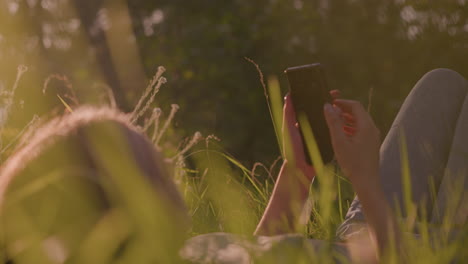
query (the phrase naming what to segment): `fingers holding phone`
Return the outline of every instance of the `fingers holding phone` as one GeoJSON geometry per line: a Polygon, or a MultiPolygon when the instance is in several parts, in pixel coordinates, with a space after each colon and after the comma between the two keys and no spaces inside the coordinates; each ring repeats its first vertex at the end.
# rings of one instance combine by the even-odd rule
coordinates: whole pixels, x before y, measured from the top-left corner
{"type": "Polygon", "coordinates": [[[285,72],[287,75],[290,88],[290,94],[287,98],[285,108],[285,123],[291,132],[292,152],[302,160],[304,156],[308,164],[313,164],[304,145],[304,139],[300,129],[296,129],[296,114],[302,114],[306,116],[311,127],[323,161],[327,163],[335,156],[342,169],[352,182],[361,180],[369,175],[377,174],[379,156],[380,134],[372,119],[359,102],[340,99],[341,95],[339,90],[328,90],[323,69],[320,63],[287,68],[285,72]],[[299,146],[303,147],[302,151],[299,146]]]}
{"type": "MultiPolygon", "coordinates": [[[[352,114],[349,114],[351,113],[341,111],[342,110],[338,108],[339,112],[340,110],[340,115],[345,124],[343,128],[346,134],[351,135],[355,132],[354,124],[355,126],[355,120],[352,114]]],[[[332,99],[333,105],[335,100],[339,100],[341,98],[341,94],[340,90],[335,89],[330,91],[330,95],[332,99]]]]}

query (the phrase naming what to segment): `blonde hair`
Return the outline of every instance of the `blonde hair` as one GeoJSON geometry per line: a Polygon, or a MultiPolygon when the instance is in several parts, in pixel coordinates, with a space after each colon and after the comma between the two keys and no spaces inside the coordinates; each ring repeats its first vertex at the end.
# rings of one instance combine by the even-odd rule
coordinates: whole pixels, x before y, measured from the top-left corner
{"type": "MultiPolygon", "coordinates": [[[[130,182],[140,180],[145,188],[157,194],[157,198],[162,198],[162,203],[173,211],[161,216],[166,222],[170,219],[187,217],[182,223],[188,224],[188,217],[183,200],[170,176],[166,171],[161,155],[137,127],[131,124],[129,115],[110,108],[99,108],[86,106],[75,109],[72,113],[57,117],[45,123],[28,136],[23,137],[22,143],[6,161],[0,169],[0,216],[4,217],[5,204],[9,201],[18,188],[24,186],[34,179],[40,180],[47,173],[58,169],[63,178],[71,177],[75,172],[70,172],[70,168],[80,170],[80,175],[84,172],[87,179],[97,183],[96,179],[108,178],[116,179],[108,176],[114,172],[125,169],[123,167],[129,164],[134,164],[139,175],[127,175],[130,182]],[[119,155],[120,161],[128,158],[130,163],[122,162],[109,163],[116,168],[108,170],[100,170],[102,160],[96,151],[100,147],[96,145],[105,145],[112,155],[119,155]],[[118,132],[121,137],[110,140],[112,132],[118,132]],[[97,140],[92,134],[98,130],[97,140]],[[66,155],[71,155],[72,159],[68,159],[66,155]],[[58,161],[50,160],[58,157],[58,161]],[[144,176],[137,179],[131,177],[139,177],[144,176]]],[[[106,211],[111,198],[101,185],[97,184],[89,187],[94,191],[98,191],[97,196],[100,200],[98,208],[106,211]]],[[[141,199],[137,202],[149,203],[154,202],[141,199]]],[[[32,198],[32,203],[36,202],[32,198]]]]}
{"type": "Polygon", "coordinates": [[[130,121],[130,116],[111,108],[103,107],[99,108],[86,106],[77,109],[72,113],[57,117],[49,121],[34,131],[32,136],[27,135],[21,139],[21,147],[15,151],[6,161],[0,169],[0,204],[7,187],[11,180],[31,162],[60,140],[66,140],[72,137],[78,136],[82,144],[86,144],[86,140],[81,134],[85,128],[101,123],[110,122],[116,124],[125,134],[131,149],[133,151],[132,155],[137,163],[152,183],[162,184],[176,202],[183,203],[178,194],[163,166],[161,154],[157,152],[150,141],[130,121]]]}

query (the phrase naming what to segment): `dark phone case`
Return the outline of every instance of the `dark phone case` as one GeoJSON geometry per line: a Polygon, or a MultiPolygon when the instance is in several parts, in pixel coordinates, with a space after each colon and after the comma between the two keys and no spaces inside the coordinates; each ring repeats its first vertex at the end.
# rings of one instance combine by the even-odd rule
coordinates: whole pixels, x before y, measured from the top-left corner
{"type": "MultiPolygon", "coordinates": [[[[321,64],[315,63],[316,64],[305,65],[296,67],[292,67],[285,70],[288,80],[290,88],[290,95],[293,102],[296,114],[303,113],[307,116],[310,125],[314,134],[323,162],[327,163],[333,160],[334,155],[328,128],[323,111],[324,104],[331,101],[331,96],[327,87],[324,73],[321,64]]],[[[307,148],[304,144],[304,149],[308,163],[312,164],[307,148]]],[[[305,141],[301,131],[303,142],[305,141]]]]}

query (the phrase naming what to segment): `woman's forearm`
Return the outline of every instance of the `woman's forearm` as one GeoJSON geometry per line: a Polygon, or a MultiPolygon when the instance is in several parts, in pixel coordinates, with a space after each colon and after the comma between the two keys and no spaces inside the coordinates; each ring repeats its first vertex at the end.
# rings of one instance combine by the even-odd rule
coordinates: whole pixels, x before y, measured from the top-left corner
{"type": "Polygon", "coordinates": [[[266,209],[255,231],[254,235],[277,235],[296,231],[299,223],[299,218],[307,200],[308,196],[309,187],[313,177],[306,177],[305,174],[312,173],[305,168],[298,168],[295,166],[290,166],[286,160],[282,166],[266,209]]]}
{"type": "Polygon", "coordinates": [[[385,254],[385,250],[391,246],[392,241],[398,244],[400,233],[394,215],[383,193],[379,180],[379,165],[380,131],[376,126],[368,112],[360,102],[351,100],[335,99],[333,105],[327,104],[324,107],[324,113],[330,132],[331,139],[336,158],[345,175],[349,178],[361,202],[369,226],[374,239],[377,243],[379,255],[385,254]]]}
{"type": "MultiPolygon", "coordinates": [[[[400,231],[396,219],[390,206],[384,195],[382,188],[379,183],[373,183],[367,182],[365,183],[359,183],[353,184],[361,203],[372,235],[378,247],[379,255],[385,254],[385,250],[392,246],[398,245],[400,237],[400,231]]],[[[374,179],[378,178],[378,175],[374,175],[366,178],[370,179],[374,179]]]]}

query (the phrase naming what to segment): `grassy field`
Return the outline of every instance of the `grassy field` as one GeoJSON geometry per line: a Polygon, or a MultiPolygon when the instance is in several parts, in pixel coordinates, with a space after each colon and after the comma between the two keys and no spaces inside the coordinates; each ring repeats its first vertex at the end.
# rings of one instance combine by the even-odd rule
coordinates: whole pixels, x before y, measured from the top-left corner
{"type": "MultiPolygon", "coordinates": [[[[15,263],[180,263],[176,253],[186,238],[213,232],[226,232],[250,237],[254,230],[268,202],[281,162],[280,158],[269,164],[256,163],[252,168],[247,168],[234,157],[223,151],[222,140],[213,135],[201,135],[198,131],[179,142],[179,135],[171,123],[179,108],[174,103],[169,111],[154,107],[158,92],[166,81],[163,76],[164,68],[160,68],[131,114],[130,119],[164,155],[165,163],[185,202],[191,219],[191,228],[187,232],[176,222],[164,217],[169,213],[159,196],[149,188],[137,169],[125,159],[125,155],[118,155],[105,148],[96,148],[103,162],[112,172],[114,185],[105,187],[106,194],[112,197],[111,208],[85,231],[84,239],[74,248],[68,248],[57,238],[58,234],[52,233],[53,228],[44,229],[36,221],[46,225],[64,226],[66,230],[83,229],[67,222],[68,217],[60,218],[54,207],[73,196],[72,210],[74,215],[86,214],[89,200],[72,185],[61,184],[62,178],[51,175],[39,175],[30,182],[26,183],[22,193],[18,194],[18,200],[37,199],[36,194],[41,191],[47,192],[47,198],[37,200],[37,210],[42,211],[40,219],[29,218],[23,209],[13,202],[4,202],[3,207],[13,213],[7,216],[14,230],[2,230],[3,259],[7,251],[10,256],[14,252],[15,263]],[[22,234],[23,240],[11,241],[5,238],[13,231],[22,234]],[[126,169],[122,171],[115,169],[115,163],[126,169]]],[[[302,233],[303,237],[333,241],[336,226],[342,221],[354,194],[349,182],[334,165],[323,168],[312,186],[310,201],[313,207],[302,233]]],[[[420,236],[406,235],[402,242],[408,263],[449,263],[454,258],[458,264],[468,260],[468,237],[466,228],[459,232],[461,237],[454,241],[449,240],[448,232],[453,226],[452,219],[447,217],[442,227],[433,227],[428,222],[406,220],[401,222],[403,231],[418,227],[420,236]]],[[[259,258],[255,263],[333,263],[333,254],[330,248],[317,252],[304,243],[294,247],[278,248],[259,258]]],[[[36,116],[23,130],[12,129],[7,126],[14,92],[25,69],[20,67],[16,82],[9,92],[4,93],[6,104],[2,110],[1,121],[2,142],[1,161],[7,160],[15,146],[21,143],[20,137],[35,129],[39,123],[36,116]]],[[[278,84],[273,77],[268,83],[271,114],[275,124],[279,144],[281,145],[281,115],[282,103],[278,84]]],[[[381,263],[400,263],[401,252],[394,247],[381,263]]],[[[75,108],[64,95],[58,95],[57,100],[62,101],[65,112],[73,112],[75,108]]],[[[403,175],[408,179],[408,164],[404,162],[403,175]]],[[[112,105],[114,101],[110,93],[105,104],[112,105]]],[[[407,208],[412,213],[415,209],[408,199],[407,208]]],[[[318,157],[312,143],[312,157],[318,157]]],[[[96,145],[105,140],[96,136],[96,145]]],[[[319,167],[321,162],[315,158],[314,162],[319,167]]],[[[309,135],[309,143],[314,139],[309,135]]],[[[6,218],[3,212],[2,222],[6,218]]]]}

